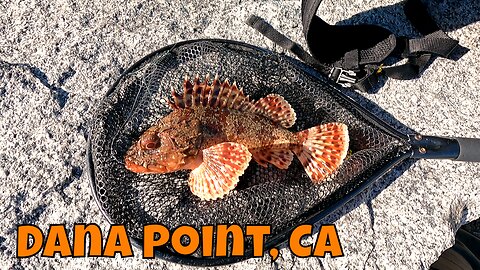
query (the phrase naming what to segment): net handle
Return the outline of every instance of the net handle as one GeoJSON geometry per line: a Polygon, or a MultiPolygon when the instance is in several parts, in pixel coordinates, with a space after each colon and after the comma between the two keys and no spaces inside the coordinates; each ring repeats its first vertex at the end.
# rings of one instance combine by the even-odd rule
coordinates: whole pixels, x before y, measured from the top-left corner
{"type": "Polygon", "coordinates": [[[457,161],[480,162],[480,139],[472,138],[450,138],[446,137],[424,136],[419,134],[409,135],[409,141],[412,146],[412,158],[437,159],[449,159],[457,161]]]}
{"type": "Polygon", "coordinates": [[[480,162],[480,139],[470,138],[455,138],[455,139],[458,143],[460,148],[458,157],[454,160],[461,161],[480,162]]]}

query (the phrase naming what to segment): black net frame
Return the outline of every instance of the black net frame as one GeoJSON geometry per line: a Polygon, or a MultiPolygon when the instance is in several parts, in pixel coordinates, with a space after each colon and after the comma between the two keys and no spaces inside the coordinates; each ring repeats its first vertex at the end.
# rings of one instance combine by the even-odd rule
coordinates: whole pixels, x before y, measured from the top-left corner
{"type": "MultiPolygon", "coordinates": [[[[144,57],[124,72],[107,93],[104,99],[96,108],[91,122],[87,156],[93,194],[102,212],[111,223],[125,225],[134,243],[141,248],[143,224],[160,223],[172,229],[184,224],[198,228],[202,225],[227,224],[265,224],[272,225],[272,233],[266,240],[266,249],[285,241],[293,228],[300,223],[313,223],[319,221],[327,215],[350,200],[394,166],[411,156],[411,147],[406,136],[392,128],[342,93],[327,78],[301,62],[287,56],[247,44],[230,40],[206,39],[187,41],[167,46],[144,57]],[[162,175],[140,175],[127,171],[123,164],[123,156],[130,145],[146,129],[171,111],[166,102],[170,95],[170,85],[179,91],[185,75],[193,76],[198,73],[203,77],[206,73],[217,74],[222,78],[228,78],[244,88],[245,93],[256,99],[271,93],[279,93],[290,103],[297,113],[297,123],[289,130],[298,131],[323,123],[337,121],[345,123],[349,128],[351,154],[341,167],[335,177],[319,185],[313,185],[296,158],[288,170],[279,170],[271,166],[264,168],[252,162],[235,190],[223,199],[207,202],[201,201],[190,192],[187,185],[188,171],[162,175]]],[[[218,265],[236,262],[253,256],[251,243],[247,241],[245,257],[201,257],[201,249],[189,256],[180,255],[167,246],[156,249],[156,256],[170,261],[192,265],[218,265]]]]}

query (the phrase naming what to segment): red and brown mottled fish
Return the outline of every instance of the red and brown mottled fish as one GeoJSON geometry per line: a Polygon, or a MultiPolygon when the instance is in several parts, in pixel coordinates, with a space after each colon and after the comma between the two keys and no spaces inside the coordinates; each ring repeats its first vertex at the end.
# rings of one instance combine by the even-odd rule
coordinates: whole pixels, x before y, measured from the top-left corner
{"type": "Polygon", "coordinates": [[[269,163],[281,169],[287,169],[292,161],[294,153],[298,157],[312,181],[318,183],[331,176],[342,163],[347,154],[349,142],[347,126],[341,123],[330,123],[313,127],[296,133],[288,130],[296,121],[296,114],[289,104],[280,95],[270,94],[255,102],[251,101],[235,83],[231,84],[226,79],[222,84],[216,76],[210,85],[208,75],[202,83],[198,76],[191,82],[185,77],[183,95],[179,95],[172,89],[173,101],[169,102],[174,111],[172,112],[142,134],[138,141],[131,146],[125,157],[126,168],[137,173],[167,173],[179,170],[191,170],[188,182],[191,191],[200,198],[206,200],[221,198],[234,188],[247,167],[252,157],[259,164],[265,167],[269,163]]]}

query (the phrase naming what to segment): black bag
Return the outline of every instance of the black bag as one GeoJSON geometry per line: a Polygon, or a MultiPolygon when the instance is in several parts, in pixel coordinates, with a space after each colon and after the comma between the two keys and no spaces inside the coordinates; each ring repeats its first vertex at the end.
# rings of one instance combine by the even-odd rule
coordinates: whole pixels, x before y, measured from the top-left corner
{"type": "Polygon", "coordinates": [[[404,7],[405,14],[412,24],[423,36],[419,38],[396,37],[391,31],[383,27],[375,25],[329,25],[319,17],[315,15],[322,0],[302,0],[302,16],[303,30],[311,55],[299,45],[277,31],[260,17],[251,16],[247,22],[251,26],[283,48],[290,51],[299,58],[344,87],[351,87],[366,92],[371,91],[377,86],[379,76],[384,75],[390,78],[403,80],[417,78],[433,59],[436,56],[449,58],[458,46],[458,41],[454,40],[441,30],[429,15],[420,0],[406,0],[404,7]],[[387,67],[386,63],[405,58],[409,59],[404,64],[387,67]]]}

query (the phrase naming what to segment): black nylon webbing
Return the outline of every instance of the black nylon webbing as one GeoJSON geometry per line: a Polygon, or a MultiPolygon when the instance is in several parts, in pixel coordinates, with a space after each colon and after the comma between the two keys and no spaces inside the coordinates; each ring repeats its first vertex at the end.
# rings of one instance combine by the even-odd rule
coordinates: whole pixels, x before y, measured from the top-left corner
{"type": "Polygon", "coordinates": [[[398,66],[382,68],[384,74],[389,77],[397,79],[409,79],[416,78],[426,67],[435,54],[447,58],[458,45],[458,41],[451,39],[441,30],[430,16],[420,0],[406,0],[404,7],[406,16],[424,37],[416,39],[395,38],[390,31],[381,27],[372,25],[338,26],[329,25],[316,15],[319,6],[323,0],[302,0],[302,21],[304,28],[304,34],[311,52],[314,57],[319,60],[347,70],[363,70],[365,77],[357,78],[356,88],[364,90],[370,88],[375,81],[366,77],[378,76],[376,72],[365,70],[365,65],[374,64],[380,66],[387,57],[394,54],[398,57],[409,57],[407,63],[398,66]],[[364,41],[369,39],[370,45],[364,41]]]}
{"type": "Polygon", "coordinates": [[[408,62],[402,65],[395,66],[383,68],[383,72],[387,77],[395,79],[403,80],[414,79],[418,77],[420,73],[424,70],[430,60],[431,60],[432,56],[431,54],[423,54],[416,57],[409,59],[408,62]]]}
{"type": "Polygon", "coordinates": [[[424,37],[409,40],[408,45],[410,54],[422,53],[423,52],[434,54],[443,57],[447,58],[458,45],[458,41],[451,38],[443,31],[440,28],[431,17],[420,0],[406,0],[404,7],[404,11],[407,17],[412,24],[424,37]]]}
{"type": "Polygon", "coordinates": [[[276,30],[269,24],[266,21],[259,17],[252,14],[247,20],[247,24],[258,31],[263,35],[271,40],[286,50],[291,52],[306,63],[314,67],[321,72],[325,73],[329,72],[330,68],[314,58],[298,44],[294,42],[290,39],[276,30]]]}
{"type": "Polygon", "coordinates": [[[442,30],[438,30],[421,38],[413,39],[409,40],[409,49],[411,54],[426,52],[435,54],[446,58],[449,57],[452,52],[456,47],[458,45],[458,41],[454,40],[446,35],[442,30]]]}
{"type": "Polygon", "coordinates": [[[256,16],[251,16],[246,22],[251,26],[283,48],[290,51],[302,60],[316,68],[343,86],[351,86],[362,91],[367,91],[372,88],[377,81],[377,76],[382,73],[391,78],[398,79],[412,79],[418,77],[434,56],[449,57],[452,52],[458,45],[458,41],[454,40],[441,30],[430,16],[420,0],[406,0],[404,6],[405,14],[415,28],[424,36],[416,39],[396,37],[387,29],[374,25],[330,25],[315,15],[322,0],[303,0],[301,6],[303,32],[311,55],[300,46],[276,30],[262,19],[256,16]],[[408,58],[407,63],[397,66],[383,67],[384,60],[391,55],[400,58],[408,58]]]}
{"type": "Polygon", "coordinates": [[[458,41],[451,38],[444,32],[440,29],[433,19],[429,15],[423,4],[418,0],[406,0],[404,7],[404,12],[413,25],[424,37],[413,39],[408,39],[406,45],[402,54],[410,59],[406,63],[402,65],[384,68],[385,75],[391,78],[398,79],[412,79],[418,77],[435,55],[447,58],[458,45],[458,41]]]}

